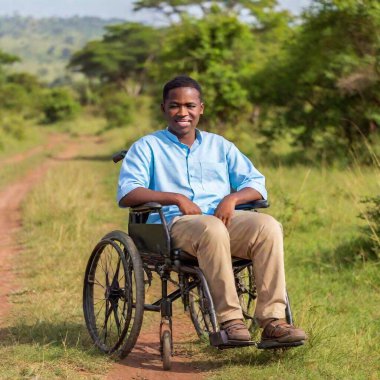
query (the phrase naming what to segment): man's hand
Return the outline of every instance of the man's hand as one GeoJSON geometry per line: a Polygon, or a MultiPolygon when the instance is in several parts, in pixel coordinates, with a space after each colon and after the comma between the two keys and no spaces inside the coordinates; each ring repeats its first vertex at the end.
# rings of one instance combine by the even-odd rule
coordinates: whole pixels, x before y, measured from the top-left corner
{"type": "Polygon", "coordinates": [[[227,196],[219,203],[214,213],[214,215],[218,218],[227,226],[229,225],[235,209],[236,204],[236,200],[231,194],[227,196]]]}
{"type": "Polygon", "coordinates": [[[178,196],[176,204],[179,208],[183,215],[195,215],[202,214],[201,210],[195,203],[190,200],[185,196],[180,194],[178,194],[178,196]]]}

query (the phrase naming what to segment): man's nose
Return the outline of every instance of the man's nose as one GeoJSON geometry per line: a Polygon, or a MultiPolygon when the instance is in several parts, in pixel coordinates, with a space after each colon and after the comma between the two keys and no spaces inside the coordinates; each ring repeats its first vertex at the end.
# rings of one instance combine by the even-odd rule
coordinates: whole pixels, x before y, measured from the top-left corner
{"type": "Polygon", "coordinates": [[[188,114],[188,112],[187,107],[184,106],[180,106],[178,111],[178,115],[181,116],[187,116],[188,114]]]}

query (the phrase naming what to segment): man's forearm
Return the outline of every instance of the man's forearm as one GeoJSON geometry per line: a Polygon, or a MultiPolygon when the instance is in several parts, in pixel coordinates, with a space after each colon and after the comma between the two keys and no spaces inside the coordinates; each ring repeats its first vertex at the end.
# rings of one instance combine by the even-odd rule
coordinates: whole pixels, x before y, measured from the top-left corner
{"type": "Polygon", "coordinates": [[[133,190],[122,198],[119,203],[120,206],[131,207],[135,206],[149,202],[157,202],[163,205],[178,205],[179,199],[181,196],[180,194],[167,192],[161,192],[148,189],[140,187],[133,190]]]}
{"type": "Polygon", "coordinates": [[[252,188],[248,187],[240,190],[236,192],[229,194],[227,197],[234,201],[236,206],[237,205],[243,204],[255,200],[259,200],[263,199],[262,195],[256,190],[252,188]]]}

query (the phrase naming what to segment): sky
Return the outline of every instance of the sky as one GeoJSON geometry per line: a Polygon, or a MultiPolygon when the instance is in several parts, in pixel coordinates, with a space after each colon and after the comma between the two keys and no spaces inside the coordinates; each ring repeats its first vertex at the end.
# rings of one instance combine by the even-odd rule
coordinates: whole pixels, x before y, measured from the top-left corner
{"type": "MultiPolygon", "coordinates": [[[[81,16],[95,16],[105,18],[118,18],[139,21],[144,21],[148,22],[151,17],[151,13],[147,12],[143,12],[133,13],[133,0],[0,0],[0,15],[12,15],[16,13],[24,16],[45,17],[55,16],[64,17],[72,16],[76,15],[81,16]]],[[[312,0],[278,0],[280,7],[291,10],[294,13],[299,13],[302,9],[310,4],[312,0]]]]}

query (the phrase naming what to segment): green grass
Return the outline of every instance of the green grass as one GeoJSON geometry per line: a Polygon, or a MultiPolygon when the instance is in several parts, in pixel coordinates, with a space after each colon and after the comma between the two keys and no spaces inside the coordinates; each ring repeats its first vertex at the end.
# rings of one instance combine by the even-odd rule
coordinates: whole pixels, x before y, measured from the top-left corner
{"type": "Polygon", "coordinates": [[[0,128],[0,165],[2,160],[4,160],[14,154],[23,152],[37,145],[42,144],[46,141],[47,133],[50,129],[42,127],[38,127],[33,124],[34,123],[25,124],[23,131],[23,136],[19,138],[10,134],[6,133],[0,128]]]}
{"type": "Polygon", "coordinates": [[[261,352],[254,349],[237,350],[220,353],[205,347],[198,351],[198,358],[208,355],[207,361],[214,363],[215,368],[211,379],[264,378],[271,379],[379,379],[380,368],[380,263],[371,259],[367,251],[368,245],[360,227],[366,223],[357,217],[363,206],[359,201],[363,196],[379,194],[380,188],[379,168],[360,168],[341,170],[327,168],[315,169],[299,166],[294,168],[279,167],[262,169],[269,179],[268,185],[272,206],[269,212],[283,222],[286,239],[286,255],[287,285],[291,297],[296,323],[306,329],[310,339],[305,346],[281,353],[261,352]]]}
{"type": "MultiPolygon", "coordinates": [[[[24,215],[24,227],[21,238],[24,249],[15,263],[17,267],[18,286],[16,292],[11,295],[12,315],[9,321],[9,328],[3,330],[0,345],[0,355],[7,360],[0,362],[0,378],[78,378],[90,376],[97,379],[107,368],[111,361],[93,349],[84,325],[81,306],[81,295],[82,281],[86,262],[95,243],[105,232],[122,224],[123,214],[118,214],[113,206],[114,191],[107,183],[107,178],[114,167],[108,161],[88,160],[84,156],[82,160],[75,160],[62,164],[59,170],[51,170],[47,177],[32,193],[25,204],[24,215]]],[[[94,145],[86,146],[86,155],[90,158],[98,153],[98,147],[94,145]]],[[[117,176],[115,167],[113,171],[113,177],[117,176]]]]}
{"type": "MultiPolygon", "coordinates": [[[[360,201],[364,196],[374,196],[380,192],[380,167],[355,167],[340,169],[326,166],[318,167],[294,166],[259,167],[268,179],[271,207],[268,212],[282,222],[285,230],[287,283],[297,324],[305,328],[310,338],[306,346],[283,352],[264,352],[251,348],[218,352],[204,343],[188,343],[184,348],[193,358],[196,365],[208,370],[207,379],[243,379],[247,378],[286,379],[378,379],[380,371],[380,263],[368,254],[367,237],[362,229],[366,222],[358,217],[364,206],[360,201]]],[[[102,134],[103,144],[87,144],[80,153],[81,159],[60,163],[59,170],[53,170],[29,197],[24,206],[24,224],[20,239],[25,249],[15,259],[19,281],[17,290],[11,298],[13,308],[8,328],[2,330],[0,378],[102,378],[113,361],[93,349],[84,324],[81,306],[82,281],[86,263],[92,248],[100,237],[112,229],[126,229],[125,212],[116,208],[115,195],[118,167],[107,160],[110,153],[123,147],[124,142],[132,138],[135,130],[131,127],[124,130],[113,130],[102,134]]]]}

